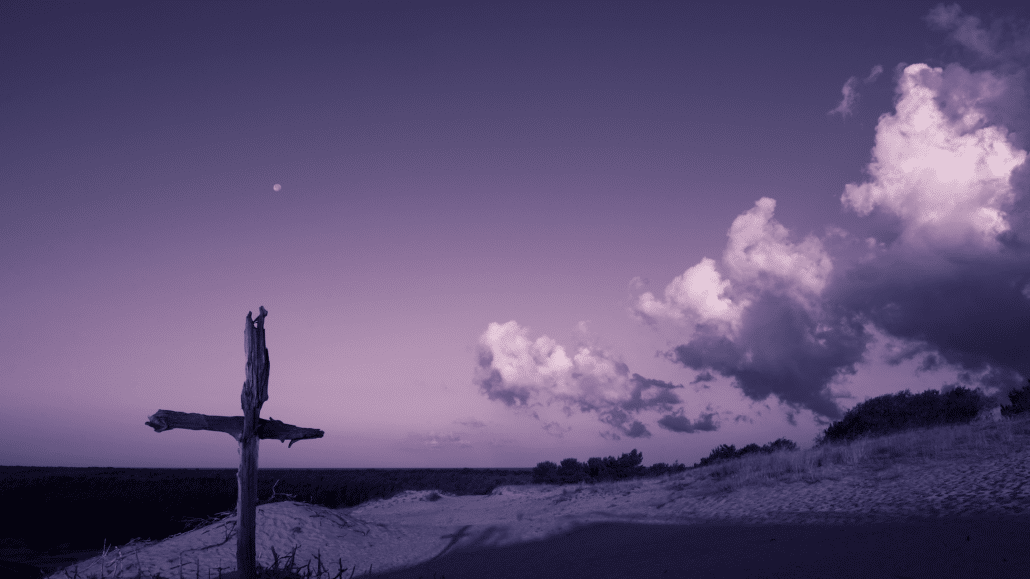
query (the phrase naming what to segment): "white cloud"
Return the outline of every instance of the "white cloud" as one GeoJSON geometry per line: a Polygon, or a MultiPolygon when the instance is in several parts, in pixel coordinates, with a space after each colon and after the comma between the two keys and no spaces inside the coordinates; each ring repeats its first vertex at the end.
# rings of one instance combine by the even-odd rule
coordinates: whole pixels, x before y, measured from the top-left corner
{"type": "Polygon", "coordinates": [[[490,323],[480,340],[481,347],[492,354],[492,368],[498,371],[502,380],[507,384],[516,386],[534,398],[540,398],[543,403],[557,399],[574,399],[595,407],[628,399],[632,387],[627,366],[583,347],[571,358],[563,347],[547,336],[542,336],[533,341],[528,338],[528,329],[520,327],[514,320],[503,324],[490,323]]]}
{"type": "Polygon", "coordinates": [[[704,258],[701,262],[685,271],[667,286],[664,293],[665,301],[659,301],[649,291],[639,297],[638,308],[640,312],[653,318],[666,318],[678,321],[689,320],[690,324],[713,322],[724,322],[734,326],[739,323],[741,306],[733,302],[727,295],[731,282],[722,278],[715,267],[715,262],[709,258],[704,258]]]}
{"type": "Polygon", "coordinates": [[[764,197],[755,203],[755,207],[735,219],[729,231],[729,242],[723,256],[723,262],[731,280],[767,290],[782,286],[788,294],[800,300],[804,300],[821,293],[832,270],[832,261],[823,249],[821,241],[810,235],[800,244],[793,244],[788,241],[789,232],[784,226],[773,219],[776,203],[774,199],[764,197]]]}
{"type": "MultiPolygon", "coordinates": [[[[490,323],[480,339],[476,381],[489,397],[514,407],[543,406],[558,402],[567,417],[576,411],[597,413],[601,421],[631,436],[651,436],[643,424],[633,419],[632,414],[644,410],[669,410],[681,401],[671,391],[679,386],[657,380],[650,380],[629,372],[629,367],[599,349],[580,347],[572,357],[550,337],[542,336],[533,341],[528,338],[528,329],[521,327],[514,320],[503,324],[490,323]]],[[[560,423],[545,423],[545,430],[552,433],[563,433],[560,423]]],[[[535,412],[534,416],[543,422],[544,418],[535,412]]]]}
{"type": "Polygon", "coordinates": [[[942,69],[916,63],[905,68],[898,85],[899,98],[895,114],[884,114],[878,123],[876,141],[869,170],[872,180],[859,185],[848,184],[842,197],[843,204],[865,217],[877,207],[900,217],[904,224],[903,241],[913,246],[953,247],[970,243],[983,247],[997,247],[996,236],[1009,229],[1005,211],[1016,198],[1009,181],[1013,170],[1024,162],[1028,153],[1015,149],[1008,140],[1006,128],[998,126],[985,126],[986,116],[982,103],[1001,90],[1003,83],[989,72],[972,74],[959,67],[947,77],[942,69]],[[939,105],[945,101],[948,115],[939,105]],[[958,84],[961,90],[949,90],[958,84]]]}
{"type": "Polygon", "coordinates": [[[734,335],[739,330],[742,314],[757,294],[763,292],[785,295],[812,308],[816,297],[822,292],[832,271],[832,262],[817,238],[810,236],[797,245],[788,241],[789,231],[773,219],[776,201],[763,196],[752,208],[735,219],[728,232],[729,240],[721,261],[725,277],[718,271],[714,260],[705,258],[676,278],[666,287],[663,302],[648,291],[639,297],[635,310],[647,318],[672,320],[688,328],[698,324],[720,327],[724,335],[734,335]]]}

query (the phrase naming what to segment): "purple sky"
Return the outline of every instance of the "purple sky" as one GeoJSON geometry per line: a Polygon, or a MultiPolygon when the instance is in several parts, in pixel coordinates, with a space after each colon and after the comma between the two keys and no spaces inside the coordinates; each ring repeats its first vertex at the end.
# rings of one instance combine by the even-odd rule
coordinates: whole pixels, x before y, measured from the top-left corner
{"type": "Polygon", "coordinates": [[[720,444],[764,444],[785,436],[806,449],[831,420],[871,396],[963,384],[1000,398],[1030,375],[1030,200],[1029,9],[997,3],[875,2],[828,4],[632,2],[364,2],[325,3],[5,3],[0,13],[0,288],[5,309],[0,348],[0,465],[235,468],[237,444],[223,433],[150,430],[143,422],[158,409],[237,416],[245,362],[243,338],[246,315],[264,305],[271,374],[263,416],[327,432],[322,440],[261,444],[262,467],[531,467],[539,461],[644,452],[645,462],[696,462],[720,444]]]}

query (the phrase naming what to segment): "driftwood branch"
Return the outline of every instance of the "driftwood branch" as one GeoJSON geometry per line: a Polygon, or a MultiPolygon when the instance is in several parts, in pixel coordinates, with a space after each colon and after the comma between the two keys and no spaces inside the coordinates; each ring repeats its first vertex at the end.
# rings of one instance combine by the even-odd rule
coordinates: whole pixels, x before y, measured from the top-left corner
{"type": "Polygon", "coordinates": [[[299,427],[292,425],[283,423],[270,417],[268,420],[260,419],[257,429],[257,434],[260,439],[276,439],[282,442],[290,440],[288,447],[292,447],[292,444],[298,440],[322,438],[325,432],[319,429],[299,427]]]}
{"type": "MultiPolygon", "coordinates": [[[[238,440],[243,430],[243,417],[214,416],[195,413],[188,413],[165,410],[160,410],[148,417],[146,424],[158,432],[174,429],[182,429],[216,431],[228,433],[238,440]]],[[[256,433],[260,439],[276,439],[282,442],[290,440],[289,448],[298,440],[322,438],[325,432],[319,429],[298,427],[273,419],[259,419],[256,433]]]]}

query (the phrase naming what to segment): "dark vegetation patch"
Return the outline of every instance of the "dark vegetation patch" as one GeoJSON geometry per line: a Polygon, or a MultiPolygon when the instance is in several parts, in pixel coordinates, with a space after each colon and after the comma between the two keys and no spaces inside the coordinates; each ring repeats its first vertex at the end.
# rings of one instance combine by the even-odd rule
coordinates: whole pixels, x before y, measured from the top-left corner
{"type": "MultiPolygon", "coordinates": [[[[997,406],[987,396],[976,390],[957,387],[943,394],[932,389],[913,396],[908,390],[872,398],[855,406],[841,420],[831,424],[815,442],[817,446],[830,444],[851,442],[862,438],[879,437],[911,430],[954,424],[969,424],[982,412],[997,406]]],[[[1001,415],[1005,418],[1013,418],[1030,411],[1030,387],[1012,390],[1008,395],[1011,404],[1001,406],[1001,415]]]]}
{"type": "Polygon", "coordinates": [[[657,463],[649,467],[640,466],[644,457],[634,448],[630,453],[625,453],[617,459],[611,456],[606,458],[594,457],[582,464],[574,458],[568,458],[561,461],[560,465],[549,461],[539,463],[533,470],[533,484],[572,484],[582,482],[594,483],[599,482],[624,480],[634,478],[658,476],[685,471],[687,467],[677,462],[672,465],[657,463]]]}
{"type": "Polygon", "coordinates": [[[796,443],[785,438],[781,438],[759,447],[756,443],[751,443],[737,450],[734,445],[721,445],[712,450],[711,454],[707,457],[702,458],[699,462],[694,464],[692,468],[697,468],[727,460],[735,459],[739,459],[752,454],[771,454],[778,451],[794,451],[798,448],[796,443]]]}

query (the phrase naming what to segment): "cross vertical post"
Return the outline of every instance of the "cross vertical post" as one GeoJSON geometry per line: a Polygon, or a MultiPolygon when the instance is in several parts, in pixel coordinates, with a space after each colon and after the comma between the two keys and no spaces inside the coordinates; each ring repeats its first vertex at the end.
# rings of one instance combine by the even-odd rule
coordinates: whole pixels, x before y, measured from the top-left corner
{"type": "Polygon", "coordinates": [[[237,566],[240,579],[253,579],[256,575],[256,525],[257,479],[259,439],[256,432],[262,405],[268,398],[268,382],[270,366],[263,324],[267,311],[261,306],[256,320],[252,320],[252,313],[248,312],[245,331],[246,369],[246,378],[241,396],[241,404],[243,412],[243,428],[239,441],[240,465],[237,475],[238,481],[238,498],[237,513],[238,521],[237,566]]]}
{"type": "Polygon", "coordinates": [[[177,428],[226,432],[238,440],[241,465],[238,470],[237,533],[237,579],[255,579],[257,574],[256,559],[256,520],[258,451],[260,439],[290,440],[289,448],[298,440],[321,438],[324,434],[323,430],[293,426],[271,418],[267,420],[259,418],[261,407],[268,398],[268,382],[270,365],[263,324],[268,311],[262,306],[256,319],[248,312],[245,331],[246,377],[241,396],[243,416],[229,417],[161,410],[148,417],[146,424],[158,432],[177,428]]]}

